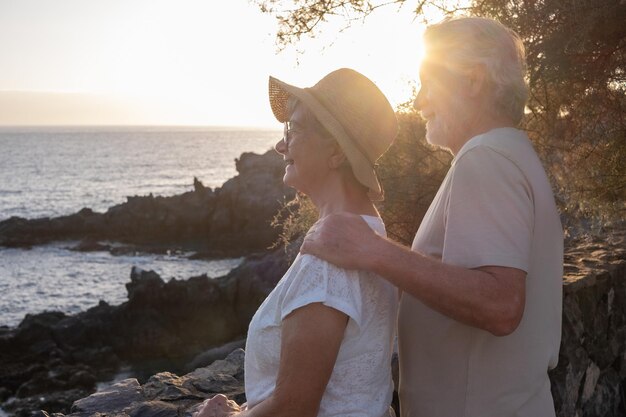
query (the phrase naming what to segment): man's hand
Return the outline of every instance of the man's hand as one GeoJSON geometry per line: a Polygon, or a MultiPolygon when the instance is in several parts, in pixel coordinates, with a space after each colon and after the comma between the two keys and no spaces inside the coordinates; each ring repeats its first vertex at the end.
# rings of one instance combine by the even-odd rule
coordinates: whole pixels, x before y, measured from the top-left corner
{"type": "Polygon", "coordinates": [[[345,269],[357,269],[361,270],[368,269],[368,261],[372,255],[370,251],[378,236],[360,216],[348,213],[339,213],[330,215],[318,221],[308,232],[301,247],[301,252],[313,255],[345,269]]]}
{"type": "Polygon", "coordinates": [[[234,401],[230,400],[225,396],[219,393],[210,399],[204,401],[200,406],[197,412],[193,414],[193,417],[229,417],[237,415],[242,410],[234,401]]]}
{"type": "Polygon", "coordinates": [[[471,269],[445,264],[378,236],[360,216],[346,213],[328,215],[316,223],[305,237],[301,252],[310,254],[347,269],[367,270],[376,273],[403,291],[410,294],[435,310],[462,323],[488,331],[497,336],[508,335],[516,329],[522,317],[525,304],[525,272],[514,268],[491,266],[471,269]]]}

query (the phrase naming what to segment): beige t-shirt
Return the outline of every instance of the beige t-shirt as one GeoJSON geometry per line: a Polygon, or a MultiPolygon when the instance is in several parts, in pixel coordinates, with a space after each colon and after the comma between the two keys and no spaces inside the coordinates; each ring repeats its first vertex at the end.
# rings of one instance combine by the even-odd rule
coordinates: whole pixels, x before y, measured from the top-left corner
{"type": "Polygon", "coordinates": [[[450,264],[471,268],[491,265],[517,268],[526,271],[526,302],[523,318],[517,329],[509,336],[497,337],[485,331],[462,324],[431,309],[406,293],[402,295],[399,314],[400,396],[402,417],[546,417],[555,415],[547,371],[557,364],[561,333],[563,233],[550,185],[544,170],[525,133],[516,129],[503,127],[473,138],[464,145],[455,158],[415,237],[412,249],[450,264]]]}

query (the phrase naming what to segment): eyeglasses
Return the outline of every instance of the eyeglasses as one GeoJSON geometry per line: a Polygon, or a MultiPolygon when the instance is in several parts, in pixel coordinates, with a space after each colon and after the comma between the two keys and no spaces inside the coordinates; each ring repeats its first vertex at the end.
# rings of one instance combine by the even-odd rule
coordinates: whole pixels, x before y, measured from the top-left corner
{"type": "Polygon", "coordinates": [[[293,139],[293,135],[296,129],[293,123],[289,121],[285,122],[284,123],[283,140],[286,146],[289,146],[289,144],[292,140],[293,139]]]}
{"type": "Polygon", "coordinates": [[[320,133],[319,130],[315,130],[309,126],[305,125],[301,122],[295,121],[289,121],[284,122],[283,141],[287,147],[293,140],[296,135],[300,136],[304,135],[315,134],[319,135],[330,136],[326,133],[320,133]]]}

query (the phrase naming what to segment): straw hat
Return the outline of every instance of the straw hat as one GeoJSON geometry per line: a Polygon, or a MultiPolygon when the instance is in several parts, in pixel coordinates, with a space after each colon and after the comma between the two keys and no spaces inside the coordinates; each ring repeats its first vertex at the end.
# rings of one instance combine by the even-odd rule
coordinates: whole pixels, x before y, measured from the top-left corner
{"type": "Polygon", "coordinates": [[[290,96],[294,96],[308,108],[339,144],[344,152],[358,181],[368,187],[370,200],[383,200],[383,191],[374,169],[376,162],[392,143],[397,134],[398,126],[394,111],[386,98],[374,83],[362,74],[351,69],[343,68],[330,73],[311,88],[301,88],[290,85],[273,77],[269,77],[269,98],[273,113],[279,122],[285,122],[289,120],[287,101],[290,96]]]}

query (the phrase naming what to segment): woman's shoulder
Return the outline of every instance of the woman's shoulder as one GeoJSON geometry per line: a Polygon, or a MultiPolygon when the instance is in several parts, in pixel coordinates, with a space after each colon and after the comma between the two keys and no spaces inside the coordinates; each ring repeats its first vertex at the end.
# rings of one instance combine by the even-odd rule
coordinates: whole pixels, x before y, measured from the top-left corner
{"type": "Polygon", "coordinates": [[[386,237],[386,229],[383,221],[381,217],[377,216],[369,215],[359,215],[368,225],[371,229],[381,236],[386,237]]]}

